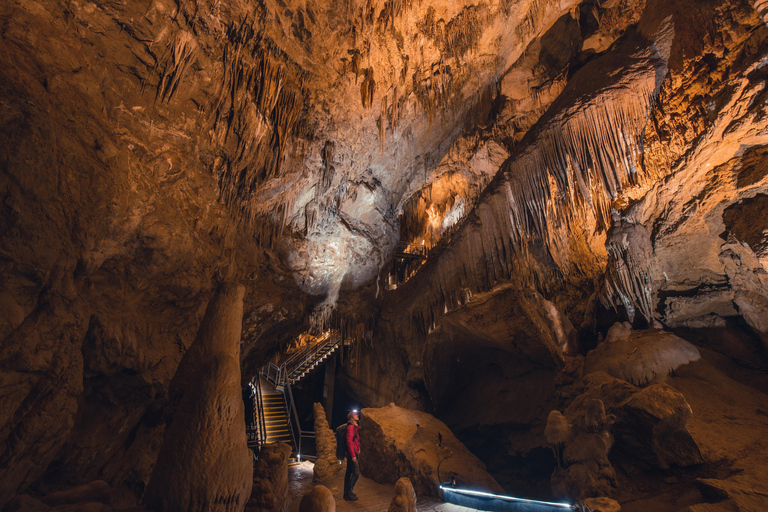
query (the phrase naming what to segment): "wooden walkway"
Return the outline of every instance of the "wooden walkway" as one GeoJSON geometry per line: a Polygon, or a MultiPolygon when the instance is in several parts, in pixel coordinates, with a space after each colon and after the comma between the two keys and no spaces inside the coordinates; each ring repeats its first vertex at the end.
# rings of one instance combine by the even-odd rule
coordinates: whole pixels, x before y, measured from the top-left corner
{"type": "MultiPolygon", "coordinates": [[[[323,484],[331,490],[336,500],[336,512],[386,512],[394,495],[394,485],[379,484],[361,475],[354,490],[360,500],[353,502],[343,501],[343,481],[344,473],[343,468],[334,479],[323,484]]],[[[304,462],[290,467],[290,504],[287,512],[298,512],[301,498],[314,487],[312,462],[304,462]]],[[[435,501],[428,498],[417,497],[416,507],[418,512],[479,512],[473,509],[435,501]]]]}

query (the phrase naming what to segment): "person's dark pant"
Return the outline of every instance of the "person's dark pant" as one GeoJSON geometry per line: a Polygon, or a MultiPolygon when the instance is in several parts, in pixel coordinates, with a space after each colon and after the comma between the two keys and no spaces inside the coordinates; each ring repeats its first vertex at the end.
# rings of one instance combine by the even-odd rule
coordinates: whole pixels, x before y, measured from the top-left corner
{"type": "Polygon", "coordinates": [[[346,458],[347,465],[344,482],[344,497],[349,497],[353,496],[353,489],[359,477],[360,473],[358,461],[353,460],[348,454],[346,458]]]}

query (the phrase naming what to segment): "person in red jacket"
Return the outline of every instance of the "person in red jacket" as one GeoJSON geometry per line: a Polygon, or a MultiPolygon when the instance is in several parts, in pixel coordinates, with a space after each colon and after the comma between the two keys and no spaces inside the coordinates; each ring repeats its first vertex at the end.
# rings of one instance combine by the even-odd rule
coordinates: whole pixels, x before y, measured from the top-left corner
{"type": "Polygon", "coordinates": [[[346,446],[347,444],[346,457],[347,465],[344,482],[344,500],[349,501],[355,501],[359,498],[353,493],[353,489],[359,477],[360,473],[358,461],[358,457],[360,453],[359,428],[358,424],[359,418],[357,411],[353,411],[348,414],[348,422],[346,434],[346,446]]]}

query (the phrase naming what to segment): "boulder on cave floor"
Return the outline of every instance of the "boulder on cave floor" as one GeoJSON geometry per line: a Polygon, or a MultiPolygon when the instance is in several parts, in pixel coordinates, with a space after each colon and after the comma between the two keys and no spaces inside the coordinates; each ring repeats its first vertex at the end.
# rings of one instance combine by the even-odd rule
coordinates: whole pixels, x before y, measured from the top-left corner
{"type": "Polygon", "coordinates": [[[360,428],[361,449],[360,464],[362,474],[380,483],[393,484],[402,477],[409,478],[418,495],[439,496],[439,483],[455,476],[460,485],[496,493],[504,492],[501,487],[486,470],[486,466],[460,442],[446,425],[428,413],[401,408],[391,404],[381,408],[366,408],[361,411],[360,428]]]}
{"type": "Polygon", "coordinates": [[[567,407],[565,415],[575,426],[588,423],[589,404],[597,399],[602,401],[612,424],[610,430],[615,437],[616,449],[628,456],[652,467],[667,469],[670,465],[687,466],[703,462],[699,447],[686,428],[686,423],[693,413],[683,394],[667,384],[654,384],[645,388],[639,388],[619,379],[612,377],[602,370],[585,376],[583,380],[584,392],[567,407]]]}
{"type": "Polygon", "coordinates": [[[615,324],[610,328],[604,341],[587,354],[583,371],[584,375],[600,371],[604,371],[612,376],[638,386],[644,385],[651,381],[655,376],[668,374],[681,366],[700,359],[699,351],[695,346],[671,333],[658,330],[633,330],[628,322],[615,324]]]}
{"type": "Polygon", "coordinates": [[[604,497],[597,497],[595,498],[589,498],[583,501],[584,504],[590,512],[621,512],[621,507],[619,503],[612,499],[604,497]]]}
{"type": "Polygon", "coordinates": [[[303,496],[299,506],[299,512],[335,512],[336,508],[334,498],[331,491],[326,487],[322,485],[317,485],[309,492],[303,496]]]}

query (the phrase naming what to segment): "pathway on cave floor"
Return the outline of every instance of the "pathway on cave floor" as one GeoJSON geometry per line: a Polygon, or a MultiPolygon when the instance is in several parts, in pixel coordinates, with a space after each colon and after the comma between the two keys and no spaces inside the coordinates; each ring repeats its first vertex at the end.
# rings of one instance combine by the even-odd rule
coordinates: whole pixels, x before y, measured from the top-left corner
{"type": "MultiPolygon", "coordinates": [[[[324,483],[332,492],[336,501],[336,512],[386,512],[394,494],[394,485],[379,484],[368,478],[361,476],[354,490],[359,498],[357,502],[348,502],[343,500],[343,484],[344,470],[329,482],[324,483]]],[[[309,492],[313,486],[313,464],[309,462],[303,462],[289,468],[290,474],[290,504],[287,512],[298,512],[301,499],[305,493],[309,492]]],[[[428,498],[418,497],[416,505],[417,512],[478,512],[474,509],[434,501],[428,498]]]]}

